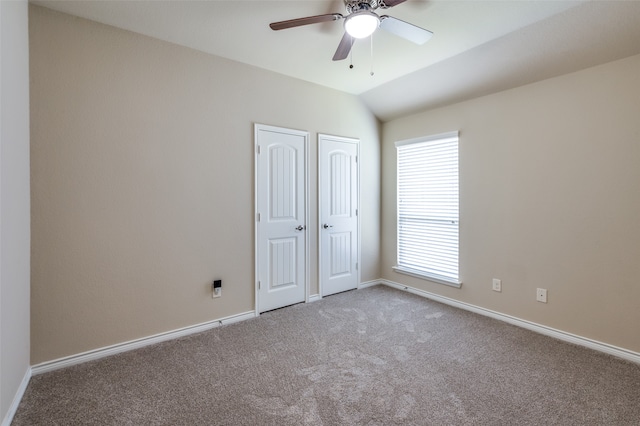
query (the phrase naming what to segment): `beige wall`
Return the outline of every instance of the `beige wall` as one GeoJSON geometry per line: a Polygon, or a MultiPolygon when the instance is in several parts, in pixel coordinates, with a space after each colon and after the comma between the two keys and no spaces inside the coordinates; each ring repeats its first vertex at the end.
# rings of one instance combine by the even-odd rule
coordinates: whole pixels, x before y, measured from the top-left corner
{"type": "Polygon", "coordinates": [[[383,127],[382,169],[383,195],[382,277],[390,280],[634,351],[640,352],[640,308],[640,119],[640,55],[534,84],[388,122],[383,127]],[[462,288],[456,289],[401,275],[392,271],[396,254],[396,168],[395,141],[460,129],[460,204],[461,212],[460,257],[462,288]],[[548,288],[548,304],[535,302],[535,287],[548,288]],[[499,294],[490,290],[493,277],[502,279],[503,291],[499,294]]]}
{"type": "Polygon", "coordinates": [[[26,1],[1,2],[0,7],[0,219],[0,421],[3,425],[13,414],[10,410],[14,400],[18,395],[21,383],[29,372],[30,324],[29,298],[30,216],[29,167],[29,79],[28,46],[28,10],[26,1]]]}
{"type": "MultiPolygon", "coordinates": [[[[30,10],[32,179],[32,364],[253,310],[253,122],[311,131],[311,229],[317,229],[317,132],[361,138],[362,281],[384,278],[638,352],[640,338],[634,326],[640,319],[635,301],[640,300],[640,225],[640,191],[639,56],[489,96],[384,123],[382,153],[379,148],[378,122],[357,98],[269,72],[110,27],[32,6],[30,10]],[[451,288],[391,272],[395,261],[395,141],[453,130],[461,131],[461,289],[451,288]],[[210,299],[209,283],[215,276],[224,279],[223,299],[210,299]],[[549,304],[535,302],[535,287],[549,289],[549,304]],[[503,279],[503,293],[491,292],[492,277],[503,279]],[[382,224],[380,220],[380,188],[382,193],[382,224]]],[[[311,294],[317,293],[317,233],[311,232],[311,294]]]]}
{"type": "MultiPolygon", "coordinates": [[[[32,156],[32,364],[245,312],[254,310],[253,123],[259,123],[311,131],[311,221],[309,229],[317,230],[317,132],[361,138],[362,211],[362,281],[379,278],[380,176],[379,123],[356,97],[118,29],[32,6],[30,12],[32,156]],[[223,298],[213,300],[210,295],[210,280],[223,278],[223,298]]],[[[317,293],[317,234],[311,231],[311,294],[317,293]]]]}

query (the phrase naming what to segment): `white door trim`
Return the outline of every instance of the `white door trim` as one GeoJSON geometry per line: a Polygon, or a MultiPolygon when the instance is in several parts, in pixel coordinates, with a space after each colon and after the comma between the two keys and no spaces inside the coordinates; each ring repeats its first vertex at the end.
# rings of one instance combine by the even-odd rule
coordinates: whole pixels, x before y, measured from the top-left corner
{"type": "Polygon", "coordinates": [[[318,145],[317,150],[318,162],[317,166],[318,170],[318,250],[318,299],[321,299],[323,294],[322,283],[322,236],[322,219],[321,215],[322,209],[322,203],[320,193],[320,188],[322,176],[321,165],[321,145],[323,138],[346,143],[351,143],[356,145],[356,173],[357,177],[356,192],[356,202],[358,207],[357,222],[357,278],[357,288],[360,288],[361,278],[361,228],[360,193],[360,139],[318,133],[318,145]]]}
{"type": "Polygon", "coordinates": [[[259,220],[258,203],[258,159],[259,152],[258,141],[258,134],[261,130],[287,133],[302,136],[305,140],[305,146],[304,163],[305,167],[304,180],[305,195],[304,200],[305,218],[305,223],[307,227],[304,249],[305,255],[305,296],[304,301],[309,303],[310,279],[309,257],[310,249],[310,242],[308,225],[309,221],[309,143],[310,136],[309,132],[287,128],[254,123],[254,225],[253,229],[254,235],[254,295],[255,293],[254,305],[255,315],[259,317],[260,311],[259,306],[259,278],[258,280],[259,264],[258,249],[259,247],[257,225],[259,220]]]}

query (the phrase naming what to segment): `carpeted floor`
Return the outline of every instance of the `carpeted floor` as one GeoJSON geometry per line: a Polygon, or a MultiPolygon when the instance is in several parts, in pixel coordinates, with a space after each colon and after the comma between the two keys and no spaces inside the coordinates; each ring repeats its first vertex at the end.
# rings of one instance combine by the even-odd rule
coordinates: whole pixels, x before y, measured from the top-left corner
{"type": "Polygon", "coordinates": [[[640,366],[490,319],[383,286],[353,291],[263,314],[259,318],[61,370],[33,377],[14,419],[13,425],[448,425],[640,425],[640,366]]]}

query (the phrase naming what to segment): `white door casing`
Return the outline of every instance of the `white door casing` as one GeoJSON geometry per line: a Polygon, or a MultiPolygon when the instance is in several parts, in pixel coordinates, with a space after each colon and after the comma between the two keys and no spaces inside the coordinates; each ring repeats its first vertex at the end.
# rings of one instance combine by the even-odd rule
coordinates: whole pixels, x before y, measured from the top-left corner
{"type": "Polygon", "coordinates": [[[301,131],[255,124],[255,148],[256,262],[256,312],[258,313],[305,301],[308,296],[308,242],[306,226],[308,222],[308,196],[307,158],[309,134],[301,131]]]}
{"type": "Polygon", "coordinates": [[[320,134],[318,138],[319,150],[319,247],[319,275],[320,295],[325,296],[357,288],[360,281],[359,264],[359,172],[357,159],[359,151],[359,140],[320,134]]]}

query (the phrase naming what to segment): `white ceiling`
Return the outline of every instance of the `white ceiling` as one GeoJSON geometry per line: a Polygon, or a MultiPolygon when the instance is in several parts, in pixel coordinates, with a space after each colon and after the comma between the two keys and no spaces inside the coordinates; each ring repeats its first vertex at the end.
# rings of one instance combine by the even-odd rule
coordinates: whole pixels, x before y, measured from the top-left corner
{"type": "Polygon", "coordinates": [[[373,57],[369,40],[356,41],[352,57],[354,68],[349,69],[350,59],[333,63],[331,59],[344,32],[342,21],[317,24],[273,32],[267,25],[271,22],[334,12],[345,14],[343,0],[279,0],[189,1],[185,0],[89,1],[31,0],[32,3],[185,46],[360,96],[373,112],[383,121],[405,114],[514,87],[640,53],[640,1],[560,1],[410,0],[393,8],[378,11],[433,31],[435,35],[426,44],[419,46],[379,29],[373,36],[373,57]]]}

